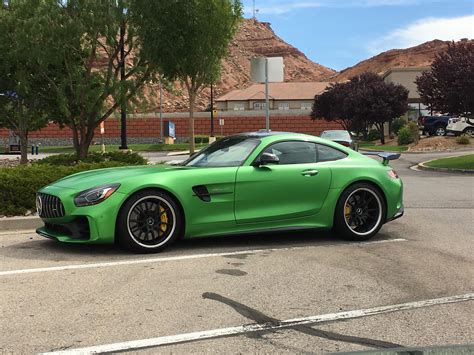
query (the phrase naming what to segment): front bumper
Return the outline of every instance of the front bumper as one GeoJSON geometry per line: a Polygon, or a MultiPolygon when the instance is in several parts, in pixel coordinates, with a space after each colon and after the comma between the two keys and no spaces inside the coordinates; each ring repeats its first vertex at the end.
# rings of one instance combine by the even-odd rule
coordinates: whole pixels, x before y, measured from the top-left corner
{"type": "Polygon", "coordinates": [[[403,203],[400,208],[399,208],[395,214],[395,215],[390,218],[386,219],[386,222],[384,223],[390,222],[397,219],[402,217],[404,214],[404,208],[403,203]]]}
{"type": "Polygon", "coordinates": [[[59,197],[64,206],[65,213],[63,217],[53,218],[41,218],[45,225],[35,230],[39,235],[63,242],[89,244],[110,244],[114,242],[115,238],[115,225],[118,212],[126,196],[118,191],[113,194],[106,200],[96,205],[81,207],[74,206],[74,197],[79,192],[72,189],[61,188],[49,186],[40,192],[59,197]]]}

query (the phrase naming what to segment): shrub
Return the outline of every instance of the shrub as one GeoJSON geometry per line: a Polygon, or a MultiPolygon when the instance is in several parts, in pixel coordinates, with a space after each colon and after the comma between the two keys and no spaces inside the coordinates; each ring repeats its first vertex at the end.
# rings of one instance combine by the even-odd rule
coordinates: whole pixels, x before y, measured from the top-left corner
{"type": "MultiPolygon", "coordinates": [[[[143,165],[147,164],[147,160],[140,155],[136,153],[116,151],[115,152],[99,153],[89,153],[86,159],[81,162],[86,163],[94,163],[113,162],[122,163],[122,165],[143,165]]],[[[59,154],[57,155],[53,155],[37,161],[36,164],[62,165],[67,166],[72,166],[77,164],[76,154],[59,154]]]]}
{"type": "Polygon", "coordinates": [[[368,134],[367,136],[367,140],[370,141],[374,141],[380,139],[380,133],[379,131],[375,129],[371,129],[368,134]]]}
{"type": "Polygon", "coordinates": [[[397,139],[399,147],[401,145],[406,145],[414,142],[414,140],[410,128],[406,125],[399,130],[397,139]]]}
{"type": "Polygon", "coordinates": [[[406,126],[410,131],[412,139],[412,142],[418,143],[420,137],[419,134],[419,128],[417,123],[412,121],[411,121],[406,124],[406,126]]]}
{"type": "MultiPolygon", "coordinates": [[[[195,138],[195,143],[198,144],[208,144],[209,142],[209,136],[207,135],[196,135],[195,138]]],[[[215,136],[217,141],[223,138],[222,136],[215,136]]]]}
{"type": "Polygon", "coordinates": [[[142,165],[147,163],[147,160],[135,153],[114,152],[104,154],[96,153],[90,153],[85,162],[76,162],[74,154],[63,154],[51,156],[41,160],[29,166],[21,166],[0,168],[0,215],[19,215],[23,214],[28,210],[35,210],[35,194],[40,188],[64,177],[73,174],[84,171],[98,169],[134,165],[142,165]]]}
{"type": "Polygon", "coordinates": [[[406,123],[407,122],[403,119],[401,118],[397,118],[393,120],[392,125],[392,130],[395,135],[399,135],[398,134],[400,130],[406,123]]]}
{"type": "Polygon", "coordinates": [[[466,145],[470,143],[470,136],[466,134],[462,134],[456,138],[456,142],[459,144],[464,145],[466,145]]]}

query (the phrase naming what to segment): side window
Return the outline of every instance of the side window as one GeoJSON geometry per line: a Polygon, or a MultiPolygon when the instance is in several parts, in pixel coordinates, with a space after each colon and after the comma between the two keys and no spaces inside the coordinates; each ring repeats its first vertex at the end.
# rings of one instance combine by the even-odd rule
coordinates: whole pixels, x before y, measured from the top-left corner
{"type": "Polygon", "coordinates": [[[316,148],[316,144],[310,142],[290,141],[284,142],[276,143],[266,148],[264,152],[274,154],[278,157],[280,161],[279,165],[288,164],[296,164],[315,163],[317,155],[316,148]]]}
{"type": "Polygon", "coordinates": [[[317,144],[318,156],[318,162],[322,162],[339,160],[344,158],[347,157],[347,154],[334,148],[324,145],[320,144],[317,144]]]}

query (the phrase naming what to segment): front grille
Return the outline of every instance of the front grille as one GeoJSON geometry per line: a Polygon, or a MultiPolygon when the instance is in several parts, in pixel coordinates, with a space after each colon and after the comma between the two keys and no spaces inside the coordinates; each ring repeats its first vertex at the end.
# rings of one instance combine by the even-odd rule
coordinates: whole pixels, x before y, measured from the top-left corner
{"type": "Polygon", "coordinates": [[[52,195],[41,193],[39,193],[37,198],[40,200],[37,203],[37,209],[40,217],[45,218],[53,218],[64,217],[65,213],[64,207],[61,201],[58,197],[52,195]]]}

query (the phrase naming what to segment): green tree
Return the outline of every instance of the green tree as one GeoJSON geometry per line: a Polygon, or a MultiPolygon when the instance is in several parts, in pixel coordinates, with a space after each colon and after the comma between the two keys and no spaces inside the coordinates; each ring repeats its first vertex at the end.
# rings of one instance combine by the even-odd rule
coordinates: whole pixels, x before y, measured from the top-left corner
{"type": "Polygon", "coordinates": [[[457,43],[450,43],[446,51],[438,54],[433,63],[430,70],[425,72],[416,80],[417,88],[423,103],[433,110],[444,113],[448,113],[458,115],[469,113],[474,115],[474,41],[466,42],[462,41],[457,43]]]}
{"type": "Polygon", "coordinates": [[[326,92],[319,96],[316,96],[311,115],[312,119],[324,119],[328,121],[337,121],[341,123],[346,130],[358,130],[369,125],[374,125],[380,133],[381,144],[385,144],[384,129],[384,123],[401,116],[407,111],[408,90],[402,86],[391,83],[387,83],[378,75],[371,73],[364,73],[352,78],[348,82],[332,85],[326,92]]]}
{"type": "Polygon", "coordinates": [[[242,6],[239,0],[157,0],[153,1],[141,0],[132,0],[132,10],[145,53],[164,76],[170,80],[181,80],[187,89],[189,100],[189,120],[190,152],[193,153],[195,148],[194,135],[194,106],[196,97],[202,88],[218,80],[220,73],[221,61],[227,53],[229,44],[237,29],[242,16],[242,6]]]}
{"type": "Polygon", "coordinates": [[[34,10],[25,2],[18,3],[13,2],[0,7],[0,126],[10,129],[20,138],[21,154],[20,164],[27,164],[28,140],[29,132],[42,128],[48,123],[48,110],[46,98],[49,94],[50,88],[48,84],[34,75],[38,68],[36,61],[31,56],[31,47],[36,45],[34,38],[34,29],[29,26],[29,20],[34,14],[34,10]]]}
{"type": "Polygon", "coordinates": [[[139,40],[131,23],[126,1],[104,0],[73,0],[67,1],[47,0],[27,1],[35,6],[36,13],[30,20],[30,25],[34,29],[33,38],[38,44],[30,49],[30,55],[37,60],[39,68],[35,76],[49,84],[51,88],[50,101],[56,108],[53,120],[63,126],[68,126],[72,131],[74,145],[78,159],[84,159],[87,155],[89,147],[94,137],[94,130],[123,104],[128,101],[135,105],[144,100],[141,91],[144,84],[155,79],[153,68],[141,55],[139,40]],[[120,77],[122,63],[126,63],[123,81],[120,77]],[[127,30],[121,42],[120,29],[123,25],[127,30]],[[124,60],[121,60],[120,52],[123,42],[124,60]]]}

